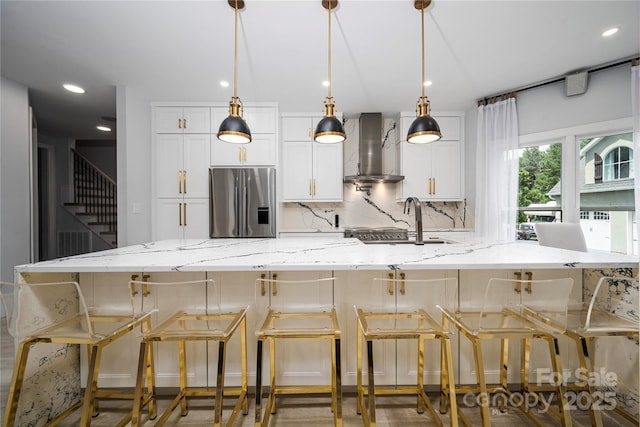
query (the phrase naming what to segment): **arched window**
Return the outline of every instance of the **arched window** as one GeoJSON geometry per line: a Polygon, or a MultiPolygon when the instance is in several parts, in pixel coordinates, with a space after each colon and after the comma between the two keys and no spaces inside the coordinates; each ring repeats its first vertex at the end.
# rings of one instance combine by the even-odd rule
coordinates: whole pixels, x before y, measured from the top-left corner
{"type": "Polygon", "coordinates": [[[614,149],[607,154],[604,161],[604,180],[606,181],[630,178],[633,176],[634,169],[633,168],[633,150],[628,147],[621,146],[614,149]]]}

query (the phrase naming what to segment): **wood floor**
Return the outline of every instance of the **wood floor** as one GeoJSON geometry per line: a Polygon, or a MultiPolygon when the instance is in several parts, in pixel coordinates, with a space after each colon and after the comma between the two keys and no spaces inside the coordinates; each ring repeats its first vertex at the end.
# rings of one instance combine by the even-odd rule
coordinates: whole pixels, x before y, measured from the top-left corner
{"type": "MultiPolygon", "coordinates": [[[[330,426],[334,424],[328,398],[304,398],[290,397],[279,399],[278,413],[271,417],[270,426],[299,426],[303,424],[311,426],[330,426]]],[[[387,397],[377,399],[377,409],[376,413],[378,426],[403,427],[434,425],[428,414],[418,414],[415,409],[415,397],[387,397]]],[[[14,354],[13,338],[8,335],[4,318],[0,323],[0,375],[1,407],[3,416],[5,403],[13,366],[14,354]]],[[[190,401],[190,410],[187,416],[182,417],[179,410],[174,411],[166,426],[211,426],[213,417],[212,400],[202,399],[190,401]]],[[[99,427],[112,427],[130,408],[130,402],[110,401],[102,401],[101,406],[101,414],[93,419],[92,426],[99,427]]],[[[492,426],[519,426],[534,425],[519,411],[514,409],[504,413],[492,410],[492,426]]],[[[354,395],[345,392],[343,404],[343,418],[345,426],[362,426],[361,416],[356,414],[356,401],[354,395]]],[[[611,413],[605,413],[603,419],[605,427],[634,425],[611,413]]],[[[474,407],[462,407],[461,410],[474,426],[481,426],[479,409],[474,407]]],[[[240,415],[235,426],[254,426],[254,405],[250,398],[249,415],[240,415]]],[[[587,411],[573,411],[572,415],[575,426],[590,426],[590,420],[587,411]]],[[[77,427],[81,415],[77,412],[58,425],[65,427],[77,427]]],[[[539,420],[547,426],[560,426],[550,415],[541,414],[539,420]]],[[[168,404],[170,399],[159,399],[158,405],[161,412],[168,404]]],[[[232,403],[230,399],[225,406],[224,418],[225,422],[231,411],[229,405],[232,403]]],[[[154,421],[149,421],[144,415],[144,427],[151,427],[154,421]]],[[[449,422],[449,416],[445,414],[440,417],[446,426],[449,422]]],[[[430,396],[434,403],[438,396],[434,394],[430,396]]]]}

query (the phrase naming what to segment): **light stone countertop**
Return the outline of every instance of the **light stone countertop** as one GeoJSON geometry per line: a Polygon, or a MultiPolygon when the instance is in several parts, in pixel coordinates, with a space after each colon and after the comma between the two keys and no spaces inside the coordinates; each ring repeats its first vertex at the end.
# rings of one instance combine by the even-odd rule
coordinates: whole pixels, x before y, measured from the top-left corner
{"type": "Polygon", "coordinates": [[[570,268],[619,268],[638,267],[638,258],[594,250],[586,253],[540,246],[534,242],[480,242],[470,236],[451,244],[427,244],[420,246],[409,244],[390,245],[384,244],[367,245],[355,239],[325,237],[321,238],[308,237],[275,239],[213,239],[167,240],[135,245],[30,264],[15,266],[15,272],[133,272],[212,271],[377,270],[400,269],[406,270],[435,269],[570,268]]]}

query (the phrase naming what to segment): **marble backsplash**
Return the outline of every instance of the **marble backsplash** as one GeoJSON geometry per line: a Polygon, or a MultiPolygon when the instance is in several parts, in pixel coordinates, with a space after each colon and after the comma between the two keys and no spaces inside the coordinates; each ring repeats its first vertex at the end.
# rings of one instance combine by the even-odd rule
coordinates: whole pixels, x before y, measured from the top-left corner
{"type": "MultiPolygon", "coordinates": [[[[280,231],[290,230],[329,231],[336,228],[336,215],[338,215],[340,228],[363,227],[396,227],[415,230],[415,219],[412,207],[410,215],[403,214],[404,200],[396,200],[400,184],[381,183],[373,184],[369,192],[357,191],[354,184],[344,184],[343,202],[329,203],[302,202],[294,203],[282,203],[280,211],[280,231]]],[[[423,228],[426,232],[431,229],[473,229],[473,220],[465,202],[422,202],[423,228]]],[[[402,140],[398,132],[399,127],[398,118],[384,118],[382,133],[382,171],[386,174],[402,174],[399,169],[398,146],[402,140]]],[[[345,131],[348,139],[343,143],[344,175],[357,175],[358,166],[359,118],[345,119],[345,131]]]]}

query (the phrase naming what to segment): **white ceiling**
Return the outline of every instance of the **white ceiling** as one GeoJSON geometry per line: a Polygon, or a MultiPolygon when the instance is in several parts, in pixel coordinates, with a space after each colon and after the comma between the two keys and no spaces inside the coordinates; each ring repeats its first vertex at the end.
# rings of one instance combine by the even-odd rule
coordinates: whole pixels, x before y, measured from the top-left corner
{"type": "MultiPolygon", "coordinates": [[[[93,129],[102,116],[115,116],[115,86],[124,85],[146,94],[154,101],[229,101],[233,87],[221,88],[219,80],[233,81],[233,44],[234,12],[225,0],[195,1],[1,1],[1,75],[29,87],[40,130],[80,139],[104,138],[93,129]],[[63,82],[73,82],[88,89],[84,96],[71,95],[60,89],[63,82]]],[[[434,82],[427,90],[434,111],[468,110],[477,99],[639,54],[640,50],[640,1],[601,1],[471,1],[435,0],[425,13],[427,79],[434,82]],[[602,38],[601,32],[616,25],[621,30],[611,38],[602,38]]],[[[421,69],[420,42],[420,12],[414,8],[412,0],[365,1],[361,0],[341,0],[333,18],[333,93],[338,111],[355,118],[361,112],[379,111],[388,114],[413,110],[420,91],[421,69]]],[[[239,95],[243,101],[278,101],[281,111],[321,111],[326,89],[320,83],[327,78],[327,12],[318,0],[248,0],[240,13],[239,44],[239,95]]]]}

